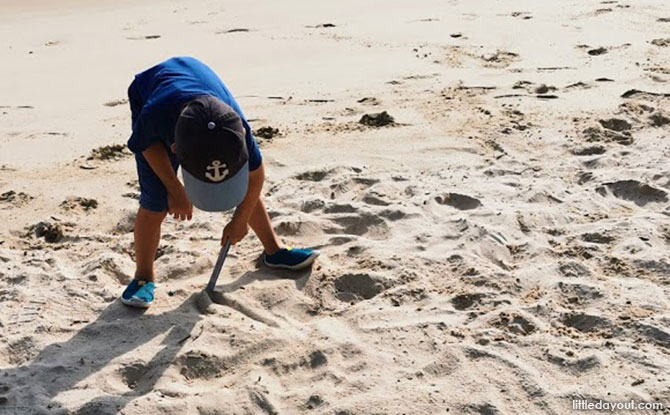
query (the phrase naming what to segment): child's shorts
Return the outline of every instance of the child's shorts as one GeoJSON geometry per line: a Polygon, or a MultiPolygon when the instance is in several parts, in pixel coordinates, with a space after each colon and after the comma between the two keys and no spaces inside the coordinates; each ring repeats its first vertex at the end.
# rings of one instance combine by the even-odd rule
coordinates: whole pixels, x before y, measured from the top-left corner
{"type": "MultiPolygon", "coordinates": [[[[141,153],[136,153],[135,155],[140,191],[139,203],[142,208],[152,211],[159,212],[164,212],[168,210],[167,195],[167,191],[161,180],[155,173],[141,153]]],[[[129,103],[131,108],[133,128],[142,108],[141,103],[134,91],[134,83],[131,83],[128,91],[129,103]]],[[[179,166],[176,155],[173,154],[169,148],[166,148],[173,168],[176,173],[179,166]]]]}
{"type": "MultiPolygon", "coordinates": [[[[161,180],[154,172],[142,154],[138,153],[135,156],[140,189],[139,205],[143,208],[151,211],[160,212],[164,212],[168,210],[167,195],[167,191],[161,180]]],[[[175,155],[171,153],[169,149],[167,149],[173,169],[176,173],[179,166],[175,155]]]]}

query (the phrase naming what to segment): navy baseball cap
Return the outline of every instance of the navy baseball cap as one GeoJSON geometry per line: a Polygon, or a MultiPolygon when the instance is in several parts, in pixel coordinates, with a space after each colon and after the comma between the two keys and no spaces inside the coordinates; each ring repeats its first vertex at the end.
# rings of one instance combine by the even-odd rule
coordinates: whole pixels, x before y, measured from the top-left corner
{"type": "Polygon", "coordinates": [[[248,186],[248,152],[245,142],[245,131],[240,117],[235,110],[214,96],[201,96],[190,101],[182,108],[175,127],[176,154],[180,164],[186,194],[193,205],[202,210],[211,212],[228,210],[239,205],[246,195],[248,186]]]}

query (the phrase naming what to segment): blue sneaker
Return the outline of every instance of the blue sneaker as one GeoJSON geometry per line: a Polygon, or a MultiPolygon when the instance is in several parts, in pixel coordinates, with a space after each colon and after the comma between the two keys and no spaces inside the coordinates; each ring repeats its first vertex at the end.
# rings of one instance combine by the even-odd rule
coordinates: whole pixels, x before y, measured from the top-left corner
{"type": "Polygon", "coordinates": [[[154,299],[154,293],[155,285],[154,283],[141,280],[132,280],[122,295],[121,302],[126,305],[138,308],[149,308],[154,299]]]}
{"type": "Polygon", "coordinates": [[[316,250],[284,248],[272,255],[263,254],[263,261],[265,265],[271,268],[280,268],[293,270],[297,270],[305,268],[312,264],[316,258],[320,255],[320,252],[316,250]]]}

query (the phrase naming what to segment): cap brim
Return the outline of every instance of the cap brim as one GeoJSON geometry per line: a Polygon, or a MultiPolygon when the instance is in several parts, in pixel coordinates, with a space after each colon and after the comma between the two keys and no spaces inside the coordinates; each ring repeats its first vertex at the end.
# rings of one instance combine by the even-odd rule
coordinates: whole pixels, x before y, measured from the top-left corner
{"type": "Polygon", "coordinates": [[[209,183],[199,180],[182,168],[181,169],[186,193],[192,204],[200,210],[212,212],[220,212],[228,210],[238,206],[242,201],[247,193],[248,185],[248,162],[246,162],[235,175],[219,183],[209,183]]]}

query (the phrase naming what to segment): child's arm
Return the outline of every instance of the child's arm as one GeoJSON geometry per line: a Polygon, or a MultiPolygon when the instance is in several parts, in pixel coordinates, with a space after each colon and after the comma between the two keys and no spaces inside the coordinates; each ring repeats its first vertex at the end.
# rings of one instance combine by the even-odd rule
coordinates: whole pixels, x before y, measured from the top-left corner
{"type": "Polygon", "coordinates": [[[183,220],[187,219],[190,220],[192,216],[192,206],[181,183],[178,179],[172,167],[167,151],[161,142],[156,142],[146,149],[142,154],[154,172],[160,179],[167,190],[168,194],[168,213],[173,215],[175,219],[183,220]]]}
{"type": "Polygon", "coordinates": [[[248,224],[249,220],[254,209],[259,200],[263,185],[265,176],[264,165],[261,163],[257,169],[249,172],[249,180],[247,192],[243,200],[236,210],[231,221],[224,229],[221,243],[224,244],[229,237],[232,245],[238,242],[247,234],[249,229],[248,224]]]}

